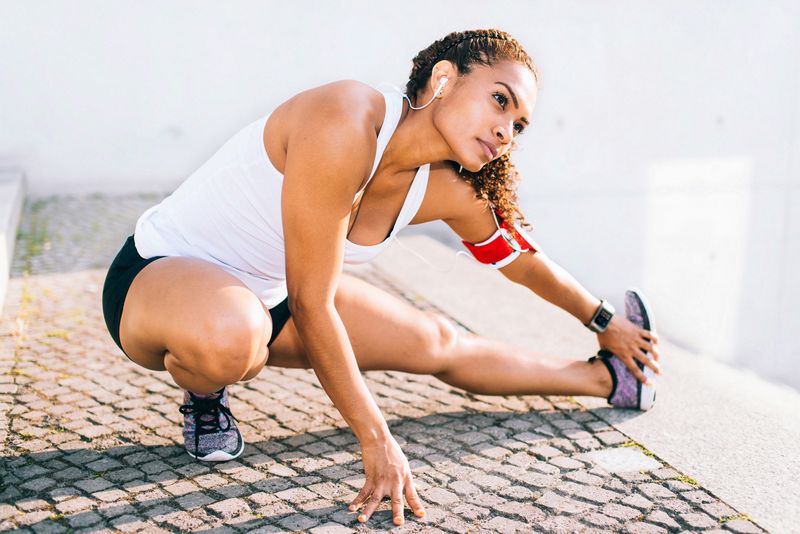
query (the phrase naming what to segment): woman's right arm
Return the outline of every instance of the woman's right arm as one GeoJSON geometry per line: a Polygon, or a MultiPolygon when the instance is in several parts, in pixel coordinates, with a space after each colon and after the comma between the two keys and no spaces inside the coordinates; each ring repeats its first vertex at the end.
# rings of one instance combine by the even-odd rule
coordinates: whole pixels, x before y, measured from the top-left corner
{"type": "Polygon", "coordinates": [[[346,330],[334,305],[334,298],[341,272],[348,221],[353,200],[364,177],[370,172],[376,144],[375,126],[364,103],[364,89],[341,82],[335,86],[326,86],[304,94],[293,103],[292,126],[287,138],[287,150],[282,197],[283,226],[286,254],[286,275],[291,313],[308,358],[322,386],[361,444],[366,481],[354,504],[370,501],[359,519],[366,522],[385,494],[391,496],[394,520],[403,517],[402,499],[403,493],[417,515],[423,509],[416,494],[407,460],[391,435],[388,426],[361,375],[346,330]]]}

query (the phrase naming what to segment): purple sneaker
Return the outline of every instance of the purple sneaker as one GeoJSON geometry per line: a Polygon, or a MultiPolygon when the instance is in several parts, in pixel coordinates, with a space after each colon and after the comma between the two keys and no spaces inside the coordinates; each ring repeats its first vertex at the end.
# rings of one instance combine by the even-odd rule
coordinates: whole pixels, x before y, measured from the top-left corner
{"type": "Polygon", "coordinates": [[[184,416],[184,427],[183,434],[185,447],[189,455],[199,460],[206,461],[226,461],[236,458],[243,452],[244,442],[235,422],[235,418],[229,409],[227,388],[223,388],[214,394],[207,396],[198,396],[188,391],[184,391],[184,404],[178,409],[184,416]]]}
{"type": "MultiPolygon", "coordinates": [[[[613,384],[611,394],[608,399],[609,403],[620,408],[632,408],[644,411],[649,410],[654,404],[656,393],[654,371],[637,360],[636,364],[654,385],[650,386],[643,384],[634,376],[617,356],[607,350],[599,350],[598,355],[588,360],[600,359],[607,367],[611,375],[613,384]]],[[[627,319],[641,328],[655,332],[655,326],[650,308],[643,296],[636,289],[629,289],[625,295],[625,307],[627,319]]]]}
{"type": "MultiPolygon", "coordinates": [[[[629,321],[643,329],[656,333],[655,323],[651,309],[647,301],[641,292],[633,288],[629,288],[625,294],[625,306],[626,316],[629,321]]],[[[642,391],[641,395],[642,401],[642,405],[640,409],[647,410],[653,405],[656,396],[655,385],[655,372],[649,367],[640,364],[644,374],[654,384],[651,386],[640,384],[642,391]]],[[[650,354],[642,350],[651,361],[653,359],[650,354]]]]}

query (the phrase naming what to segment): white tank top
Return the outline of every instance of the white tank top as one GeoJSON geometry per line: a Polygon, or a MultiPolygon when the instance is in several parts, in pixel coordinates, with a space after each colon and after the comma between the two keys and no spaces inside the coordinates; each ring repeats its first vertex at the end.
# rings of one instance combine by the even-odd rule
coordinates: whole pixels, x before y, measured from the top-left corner
{"type": "MultiPolygon", "coordinates": [[[[184,256],[200,258],[216,264],[239,279],[258,296],[269,309],[287,297],[285,278],[285,252],[281,212],[281,193],[283,177],[270,162],[263,143],[263,135],[268,115],[255,121],[238,132],[170,195],[144,212],[136,222],[134,240],[138,253],[144,258],[159,256],[184,256]]],[[[418,169],[393,229],[385,241],[373,246],[362,246],[346,240],[344,258],[345,263],[364,263],[378,255],[399,230],[408,225],[420,207],[428,183],[429,167],[427,163],[418,169]]],[[[378,136],[375,160],[367,184],[372,179],[386,147],[398,124],[402,110],[403,96],[395,92],[382,92],[386,105],[386,114],[378,136]]]]}

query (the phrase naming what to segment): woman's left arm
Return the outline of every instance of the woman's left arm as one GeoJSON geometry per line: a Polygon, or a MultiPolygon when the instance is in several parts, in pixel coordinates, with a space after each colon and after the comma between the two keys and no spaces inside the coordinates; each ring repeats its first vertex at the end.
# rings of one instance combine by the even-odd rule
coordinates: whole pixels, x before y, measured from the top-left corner
{"type": "MultiPolygon", "coordinates": [[[[528,252],[524,253],[511,263],[500,270],[507,278],[528,288],[542,298],[568,312],[585,325],[590,321],[600,304],[600,300],[587,291],[572,275],[542,252],[528,252]]],[[[617,310],[605,331],[597,335],[600,347],[614,353],[622,359],[637,378],[645,383],[646,379],[633,360],[639,360],[660,374],[658,343],[657,335],[641,328],[628,321],[621,312],[617,310]],[[651,353],[655,361],[649,360],[641,350],[651,353]]]]}
{"type": "MultiPolygon", "coordinates": [[[[512,262],[500,270],[507,278],[528,288],[542,298],[568,312],[585,325],[590,321],[600,304],[600,300],[587,291],[571,274],[540,251],[535,253],[529,251],[521,254],[512,262]]],[[[495,222],[485,201],[477,198],[471,187],[445,168],[437,168],[434,172],[443,174],[429,188],[421,210],[427,219],[440,218],[467,242],[476,243],[485,240],[496,231],[495,222]]],[[[657,335],[640,328],[627,320],[619,310],[611,320],[606,330],[598,335],[599,346],[617,355],[640,381],[646,382],[646,378],[635,362],[640,361],[660,373],[657,335]],[[646,352],[652,354],[655,361],[648,359],[646,352]]]]}

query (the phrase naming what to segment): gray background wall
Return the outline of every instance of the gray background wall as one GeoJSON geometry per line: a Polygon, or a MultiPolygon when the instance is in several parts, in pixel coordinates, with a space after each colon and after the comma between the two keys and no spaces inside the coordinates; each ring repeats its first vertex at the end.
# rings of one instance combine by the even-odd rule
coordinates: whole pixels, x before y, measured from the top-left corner
{"type": "Polygon", "coordinates": [[[544,249],[598,296],[609,296],[619,307],[625,286],[638,285],[652,298],[662,334],[699,354],[750,368],[767,377],[800,387],[800,322],[794,303],[800,299],[800,232],[799,125],[800,81],[799,4],[790,1],[552,2],[397,2],[125,1],[0,1],[0,167],[23,169],[32,195],[171,191],[237,130],[301,89],[344,78],[403,85],[415,52],[452,30],[495,26],[511,32],[529,49],[543,74],[538,106],[515,160],[524,176],[520,200],[544,249]]]}

